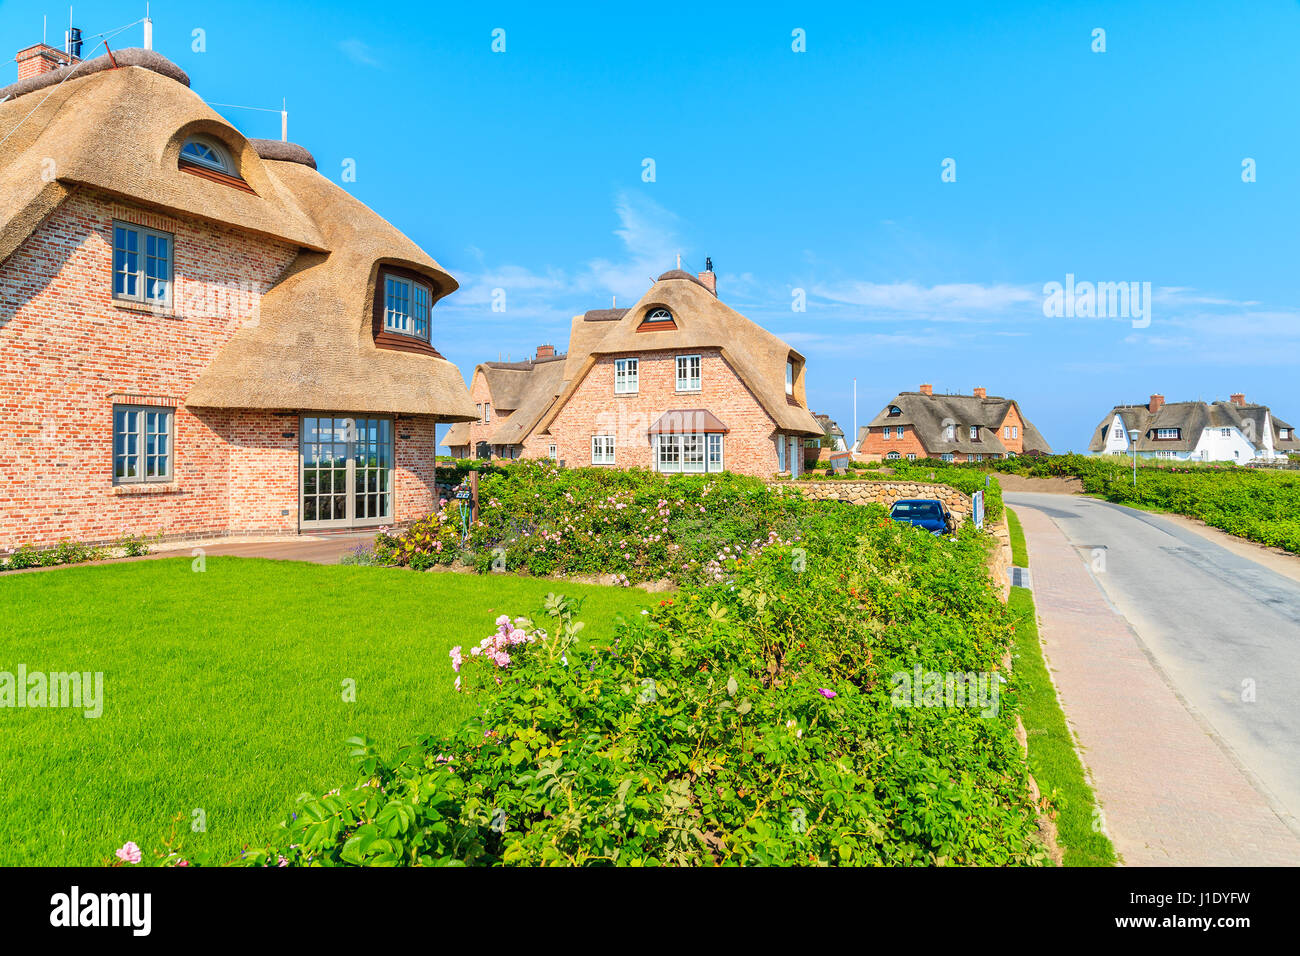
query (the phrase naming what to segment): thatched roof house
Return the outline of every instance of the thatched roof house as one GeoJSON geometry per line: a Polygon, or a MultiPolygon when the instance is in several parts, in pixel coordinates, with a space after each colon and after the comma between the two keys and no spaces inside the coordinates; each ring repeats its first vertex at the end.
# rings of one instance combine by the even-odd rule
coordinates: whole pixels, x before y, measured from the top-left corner
{"type": "Polygon", "coordinates": [[[194,93],[183,70],[153,51],[125,49],[86,62],[41,44],[22,51],[19,82],[0,90],[0,401],[16,411],[11,423],[23,441],[38,428],[51,438],[33,445],[10,507],[0,519],[0,546],[63,537],[102,541],[139,533],[177,536],[379,526],[426,515],[438,501],[434,440],[436,423],[471,421],[476,413],[460,372],[437,351],[436,303],[457,288],[456,279],[398,229],[317,171],[309,150],[295,144],[248,138],[194,93]]]}
{"type": "Polygon", "coordinates": [[[959,461],[999,458],[1023,454],[1051,454],[1051,448],[1038,430],[1023,414],[1015,399],[987,395],[986,389],[978,388],[970,395],[934,393],[930,385],[922,385],[919,391],[900,392],[866,425],[860,427],[857,446],[859,454],[868,458],[930,457],[959,461]]]}
{"type": "Polygon", "coordinates": [[[1267,405],[1246,402],[1244,393],[1236,393],[1226,401],[1202,402],[1165,402],[1163,395],[1153,394],[1146,404],[1115,405],[1098,424],[1090,440],[1089,451],[1095,454],[1133,454],[1134,446],[1129,437],[1130,432],[1137,431],[1136,451],[1139,456],[1200,461],[1235,461],[1266,460],[1300,452],[1300,444],[1292,425],[1273,416],[1267,405]]]}

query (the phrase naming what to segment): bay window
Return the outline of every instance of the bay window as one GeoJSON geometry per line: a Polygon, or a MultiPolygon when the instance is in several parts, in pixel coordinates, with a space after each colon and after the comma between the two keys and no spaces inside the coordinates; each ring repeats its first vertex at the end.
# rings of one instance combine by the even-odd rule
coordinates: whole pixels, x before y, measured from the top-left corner
{"type": "Polygon", "coordinates": [[[430,307],[432,296],[428,286],[418,281],[386,273],[383,277],[384,287],[383,322],[384,330],[428,341],[430,337],[430,307]]]}
{"type": "Polygon", "coordinates": [[[664,434],[655,434],[655,469],[662,473],[692,473],[721,472],[724,468],[724,435],[720,433],[698,433],[664,434]]]}

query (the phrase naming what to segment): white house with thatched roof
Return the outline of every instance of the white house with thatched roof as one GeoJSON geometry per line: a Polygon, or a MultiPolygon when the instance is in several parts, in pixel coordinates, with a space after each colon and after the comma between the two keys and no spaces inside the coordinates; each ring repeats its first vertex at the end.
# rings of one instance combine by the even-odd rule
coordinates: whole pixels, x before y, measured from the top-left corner
{"type": "Polygon", "coordinates": [[[434,425],[474,419],[474,406],[457,368],[438,353],[434,305],[458,285],[440,265],[384,219],[317,172],[309,151],[289,143],[249,139],[191,91],[186,73],[153,51],[128,49],[88,61],[44,55],[39,44],[20,54],[20,80],[0,93],[0,403],[11,411],[3,440],[5,505],[0,514],[0,548],[65,539],[112,540],[127,534],[182,536],[374,527],[415,519],[436,507],[434,425]]]}
{"type": "Polygon", "coordinates": [[[1282,459],[1300,452],[1300,443],[1291,424],[1274,417],[1269,406],[1246,402],[1244,393],[1234,393],[1227,401],[1166,403],[1163,395],[1153,394],[1146,404],[1116,405],[1096,427],[1088,449],[1094,454],[1136,455],[1140,457],[1187,461],[1242,463],[1282,459]]]}

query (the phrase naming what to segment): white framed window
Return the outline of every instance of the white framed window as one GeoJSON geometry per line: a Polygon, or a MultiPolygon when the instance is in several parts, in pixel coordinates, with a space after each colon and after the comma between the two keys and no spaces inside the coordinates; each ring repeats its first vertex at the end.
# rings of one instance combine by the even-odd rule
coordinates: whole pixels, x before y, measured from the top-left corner
{"type": "Polygon", "coordinates": [[[977,425],[973,425],[969,427],[969,434],[971,440],[979,440],[979,429],[977,425]]]}
{"type": "Polygon", "coordinates": [[[593,465],[615,465],[615,448],[614,435],[598,435],[592,437],[591,458],[593,465]]]}
{"type": "Polygon", "coordinates": [[[724,435],[720,433],[710,433],[708,437],[708,472],[720,472],[724,470],[724,435]]]}
{"type": "Polygon", "coordinates": [[[173,256],[173,238],[170,234],[114,220],[113,261],[113,298],[144,303],[156,306],[170,306],[172,301],[173,256]]]}
{"type": "Polygon", "coordinates": [[[483,403],[483,422],[488,424],[491,420],[491,408],[490,403],[483,403]]]}
{"type": "Polygon", "coordinates": [[[785,391],[788,396],[793,396],[794,392],[794,365],[793,361],[787,361],[785,368],[785,391]]]}
{"type": "Polygon", "coordinates": [[[778,472],[786,472],[786,442],[784,436],[778,434],[775,439],[777,449],[778,461],[778,472]]]}
{"type": "Polygon", "coordinates": [[[180,157],[183,161],[234,176],[238,175],[230,156],[225,147],[208,137],[192,137],[186,141],[181,150],[180,157]]]}
{"type": "Polygon", "coordinates": [[[639,358],[627,358],[615,360],[615,381],[614,390],[616,394],[631,394],[639,392],[639,358]]]}
{"type": "Polygon", "coordinates": [[[664,322],[667,323],[674,322],[673,316],[669,310],[663,307],[654,309],[648,313],[643,321],[650,323],[664,322]]]}
{"type": "Polygon", "coordinates": [[[431,295],[428,287],[421,283],[393,275],[384,275],[385,298],[384,303],[384,326],[385,330],[426,340],[430,339],[430,309],[431,295]]]}
{"type": "Polygon", "coordinates": [[[891,439],[892,431],[890,426],[887,425],[883,427],[883,440],[887,441],[891,439]]]}
{"type": "Polygon", "coordinates": [[[558,452],[556,443],[551,442],[548,446],[548,457],[552,460],[558,460],[558,452]]]}
{"type": "Polygon", "coordinates": [[[676,359],[676,391],[680,392],[701,391],[701,355],[678,355],[676,359]]]}
{"type": "Polygon", "coordinates": [[[945,440],[951,442],[955,440],[955,424],[950,424],[945,427],[945,432],[944,434],[945,440]]]}
{"type": "Polygon", "coordinates": [[[1229,427],[1225,427],[1220,429],[1220,436],[1226,438],[1230,438],[1232,434],[1232,429],[1229,427]]]}
{"type": "Polygon", "coordinates": [[[174,417],[173,408],[150,406],[113,405],[113,484],[169,481],[172,476],[172,438],[174,417]]]}
{"type": "Polygon", "coordinates": [[[905,426],[899,425],[895,427],[896,436],[901,439],[905,436],[905,426]]]}
{"type": "Polygon", "coordinates": [[[954,461],[954,455],[951,453],[945,453],[941,455],[941,460],[946,462],[950,462],[954,461]]]}
{"type": "Polygon", "coordinates": [[[915,461],[917,457],[916,453],[907,453],[906,457],[908,461],[915,461]]]}
{"type": "Polygon", "coordinates": [[[890,460],[895,460],[901,458],[900,453],[895,451],[890,451],[885,457],[890,460]]]}
{"type": "Polygon", "coordinates": [[[1004,426],[1004,438],[1010,439],[1011,435],[1011,426],[1007,425],[1009,426],[1004,426]]]}
{"type": "Polygon", "coordinates": [[[1288,440],[1290,435],[1290,430],[1287,428],[1279,428],[1279,438],[1282,440],[1288,440]]]}
{"type": "Polygon", "coordinates": [[[1014,440],[1018,438],[1018,426],[1011,426],[1011,436],[1014,440]]]}
{"type": "Polygon", "coordinates": [[[1158,428],[1156,431],[1156,439],[1178,439],[1180,436],[1180,428],[1158,428]]]}

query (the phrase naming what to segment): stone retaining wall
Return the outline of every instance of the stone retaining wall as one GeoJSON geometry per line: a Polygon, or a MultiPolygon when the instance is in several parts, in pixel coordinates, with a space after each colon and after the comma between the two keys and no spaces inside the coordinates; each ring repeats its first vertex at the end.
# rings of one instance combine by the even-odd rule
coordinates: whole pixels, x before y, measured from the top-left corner
{"type": "Polygon", "coordinates": [[[812,499],[823,500],[841,500],[856,504],[878,503],[888,507],[896,500],[914,498],[939,499],[960,521],[971,517],[973,509],[971,497],[944,484],[923,482],[878,480],[859,480],[845,479],[821,481],[784,481],[771,483],[780,490],[797,491],[812,499]]]}

